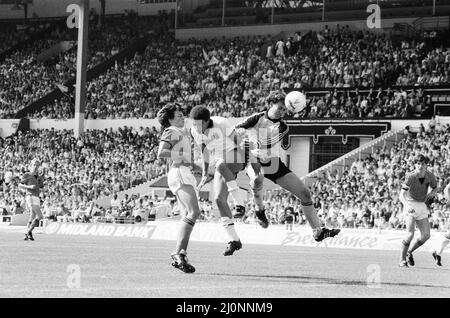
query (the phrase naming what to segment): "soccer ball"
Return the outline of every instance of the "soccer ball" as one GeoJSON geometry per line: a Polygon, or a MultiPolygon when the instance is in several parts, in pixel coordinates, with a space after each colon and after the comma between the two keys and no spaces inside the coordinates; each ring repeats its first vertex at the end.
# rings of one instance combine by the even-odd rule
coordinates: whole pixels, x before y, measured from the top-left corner
{"type": "Polygon", "coordinates": [[[289,93],[288,93],[285,98],[285,105],[289,111],[293,113],[297,113],[303,110],[306,106],[306,95],[298,91],[293,91],[289,93]]]}

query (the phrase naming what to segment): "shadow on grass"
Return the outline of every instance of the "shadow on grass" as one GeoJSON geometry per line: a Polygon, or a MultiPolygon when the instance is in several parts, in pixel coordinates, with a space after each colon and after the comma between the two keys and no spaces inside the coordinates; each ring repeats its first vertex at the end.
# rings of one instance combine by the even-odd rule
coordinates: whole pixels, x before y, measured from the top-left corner
{"type": "MultiPolygon", "coordinates": [[[[246,274],[235,274],[213,273],[205,273],[201,275],[210,276],[219,276],[255,279],[256,280],[265,279],[286,280],[290,280],[295,283],[312,284],[332,284],[352,286],[367,286],[368,284],[366,281],[329,278],[309,276],[289,275],[268,275],[246,274]]],[[[439,288],[450,289],[450,285],[435,285],[423,284],[395,282],[380,282],[380,287],[386,286],[399,287],[412,287],[416,288],[420,287],[431,288],[439,288]]]]}

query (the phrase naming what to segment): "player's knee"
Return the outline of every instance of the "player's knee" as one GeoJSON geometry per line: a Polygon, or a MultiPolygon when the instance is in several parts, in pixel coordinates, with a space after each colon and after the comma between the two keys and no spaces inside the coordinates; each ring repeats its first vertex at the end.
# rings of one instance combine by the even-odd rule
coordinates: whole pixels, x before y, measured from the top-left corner
{"type": "Polygon", "coordinates": [[[300,199],[301,200],[303,205],[308,205],[312,204],[312,200],[310,192],[307,188],[303,188],[305,189],[301,189],[299,193],[300,199]]]}
{"type": "Polygon", "coordinates": [[[258,197],[263,189],[263,181],[264,177],[258,177],[250,181],[250,186],[254,195],[258,195],[258,197]]]}
{"type": "Polygon", "coordinates": [[[200,215],[201,214],[199,209],[195,208],[189,208],[187,211],[186,216],[191,219],[195,221],[197,220],[200,215]]]}
{"type": "Polygon", "coordinates": [[[414,236],[414,233],[412,232],[408,232],[403,241],[409,244],[413,240],[414,236]]]}
{"type": "Polygon", "coordinates": [[[429,238],[430,240],[430,233],[428,232],[423,233],[421,235],[421,239],[420,239],[422,242],[423,243],[427,241],[429,238]]]}

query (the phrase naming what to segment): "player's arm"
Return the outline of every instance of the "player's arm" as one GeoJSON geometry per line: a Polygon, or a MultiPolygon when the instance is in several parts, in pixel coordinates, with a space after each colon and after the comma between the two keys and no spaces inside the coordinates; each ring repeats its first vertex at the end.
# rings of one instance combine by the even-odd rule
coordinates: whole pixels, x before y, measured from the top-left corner
{"type": "Polygon", "coordinates": [[[235,129],[246,129],[244,130],[250,129],[255,127],[259,120],[263,115],[265,113],[258,113],[251,116],[235,125],[235,129]]]}
{"type": "Polygon", "coordinates": [[[21,178],[19,185],[17,186],[21,189],[26,190],[34,190],[38,187],[35,185],[29,185],[25,184],[28,182],[28,177],[29,176],[25,175],[21,178]]]}
{"type": "Polygon", "coordinates": [[[257,137],[256,130],[255,128],[259,120],[263,115],[264,117],[264,113],[258,113],[248,117],[248,118],[243,121],[238,123],[234,128],[236,134],[242,139],[245,137],[248,138],[249,142],[252,143],[257,144],[257,137]]]}
{"type": "Polygon", "coordinates": [[[44,186],[43,176],[39,176],[38,178],[38,182],[39,188],[43,188],[44,186]]]}
{"type": "Polygon", "coordinates": [[[253,155],[253,158],[250,158],[250,163],[256,175],[258,175],[262,172],[260,163],[254,159],[258,157],[259,153],[260,145],[258,141],[257,133],[255,127],[260,119],[265,113],[258,113],[249,117],[235,126],[234,132],[238,139],[237,141],[239,146],[240,144],[242,148],[247,148],[251,155],[253,155]]]}
{"type": "Polygon", "coordinates": [[[182,152],[180,151],[176,151],[175,147],[177,143],[176,136],[174,136],[174,132],[170,129],[166,129],[162,135],[161,140],[159,145],[157,157],[160,158],[171,159],[176,163],[182,162],[184,157],[182,152]]]}
{"type": "Polygon", "coordinates": [[[444,189],[443,192],[445,199],[449,202],[446,202],[450,204],[450,178],[449,178],[445,181],[444,185],[444,189]]]}
{"type": "Polygon", "coordinates": [[[277,129],[275,134],[271,134],[268,138],[268,139],[261,141],[261,146],[266,148],[268,149],[274,146],[282,140],[284,136],[288,133],[289,129],[289,128],[286,123],[282,120],[280,120],[279,125],[277,129]]]}
{"type": "Polygon", "coordinates": [[[400,202],[402,202],[403,203],[406,199],[405,194],[409,191],[411,183],[412,183],[412,176],[407,174],[405,182],[401,185],[401,188],[399,196],[400,202]]]}
{"type": "Polygon", "coordinates": [[[260,118],[265,115],[263,111],[262,113],[258,113],[251,116],[235,125],[235,133],[244,141],[245,145],[253,156],[258,157],[260,146],[258,140],[258,136],[257,132],[256,127],[260,118]]]}

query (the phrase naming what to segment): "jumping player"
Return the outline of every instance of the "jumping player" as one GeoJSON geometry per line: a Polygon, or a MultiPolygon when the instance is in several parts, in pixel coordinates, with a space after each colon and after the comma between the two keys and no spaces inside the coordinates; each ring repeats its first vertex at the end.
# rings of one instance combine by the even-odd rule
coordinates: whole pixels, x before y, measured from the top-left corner
{"type": "MultiPolygon", "coordinates": [[[[234,251],[238,250],[242,248],[242,244],[234,226],[233,217],[240,217],[246,213],[243,207],[245,199],[239,192],[239,188],[236,181],[237,174],[247,166],[245,152],[233,128],[225,118],[216,116],[211,117],[208,108],[201,106],[196,106],[191,110],[190,117],[194,122],[191,129],[191,133],[197,145],[201,148],[203,165],[203,177],[198,187],[199,191],[203,185],[208,181],[208,170],[210,164],[214,164],[215,169],[213,182],[214,194],[214,199],[218,207],[223,225],[230,240],[224,253],[225,256],[233,255],[234,251]],[[227,202],[229,193],[239,208],[234,216],[227,202]]],[[[256,187],[262,187],[263,177],[258,175],[252,184],[256,187]]],[[[254,162],[252,169],[258,171],[258,164],[254,162]]]]}
{"type": "Polygon", "coordinates": [[[34,236],[33,238],[32,232],[35,227],[39,225],[39,221],[44,218],[43,217],[40,207],[39,189],[43,187],[43,182],[42,177],[38,175],[39,162],[37,159],[33,159],[29,166],[29,173],[25,173],[22,177],[18,186],[21,189],[25,191],[25,200],[26,206],[30,214],[28,222],[27,231],[24,240],[29,240],[34,241],[34,236]]]}
{"type": "MultiPolygon", "coordinates": [[[[438,266],[442,266],[441,259],[441,255],[446,247],[449,243],[450,241],[450,229],[448,229],[448,230],[443,236],[439,243],[436,247],[432,254],[433,257],[435,261],[438,266]]],[[[447,202],[447,207],[450,207],[450,178],[448,178],[444,183],[444,196],[447,202]]]]}
{"type": "Polygon", "coordinates": [[[170,168],[167,177],[168,185],[170,189],[176,196],[181,208],[185,213],[181,221],[178,237],[174,253],[171,254],[172,262],[172,266],[186,273],[191,273],[195,272],[195,268],[189,263],[186,255],[190,236],[197,219],[200,214],[196,189],[197,182],[191,170],[193,164],[191,146],[191,141],[189,137],[189,133],[184,126],[185,119],[180,107],[175,104],[167,104],[157,114],[158,121],[161,125],[162,136],[158,151],[158,158],[167,158],[170,162],[170,168]]]}
{"type": "Polygon", "coordinates": [[[415,264],[413,256],[413,252],[427,241],[430,237],[430,224],[428,219],[429,213],[428,208],[425,203],[436,195],[437,190],[437,183],[435,175],[426,169],[430,159],[423,155],[418,155],[415,161],[415,171],[407,176],[401,190],[399,195],[400,199],[403,204],[403,212],[405,215],[407,234],[402,242],[401,255],[399,266],[402,267],[414,266],[415,264]],[[419,229],[421,236],[415,240],[411,247],[410,246],[415,233],[415,228],[416,224],[419,229]],[[429,188],[433,190],[428,194],[429,188]]]}
{"type": "MultiPolygon", "coordinates": [[[[301,200],[303,210],[308,222],[313,230],[313,236],[315,240],[319,242],[326,238],[336,236],[341,231],[338,229],[330,229],[323,227],[312,202],[310,191],[306,186],[282,161],[279,156],[279,145],[281,140],[288,133],[288,127],[282,118],[287,115],[288,111],[284,102],[285,94],[281,92],[275,92],[270,94],[267,100],[270,105],[269,110],[252,115],[242,122],[236,125],[237,132],[241,135],[247,135],[253,148],[251,152],[262,167],[264,177],[269,179],[294,195],[301,200]]],[[[259,193],[253,197],[257,208],[255,213],[259,220],[265,220],[265,227],[269,226],[268,225],[261,194],[259,193]]],[[[259,190],[259,192],[263,191],[261,186],[259,190]]]]}

